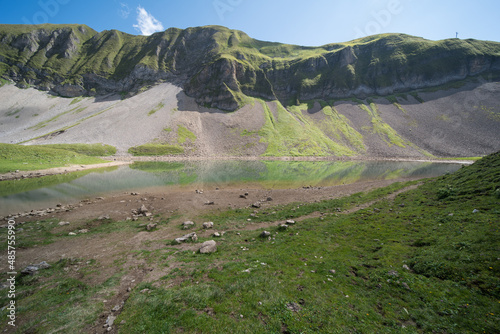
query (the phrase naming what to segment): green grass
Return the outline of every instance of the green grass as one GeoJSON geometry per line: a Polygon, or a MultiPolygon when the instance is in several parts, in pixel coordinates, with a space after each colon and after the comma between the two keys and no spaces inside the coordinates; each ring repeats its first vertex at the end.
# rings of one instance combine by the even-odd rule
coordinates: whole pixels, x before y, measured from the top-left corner
{"type": "MultiPolygon", "coordinates": [[[[138,268],[150,268],[163,274],[158,278],[142,282],[132,290],[115,322],[117,333],[459,333],[498,333],[500,286],[500,265],[497,257],[500,240],[500,151],[450,174],[435,179],[402,183],[337,199],[311,203],[294,203],[255,210],[250,208],[215,212],[191,219],[196,222],[214,220],[217,229],[228,231],[218,242],[218,252],[206,255],[170,246],[171,239],[150,241],[134,249],[118,254],[111,265],[117,268],[98,283],[88,284],[101,268],[99,260],[77,259],[51,263],[53,267],[37,276],[17,279],[18,318],[28,319],[17,332],[58,332],[65,323],[64,332],[83,332],[97,320],[99,312],[110,311],[100,301],[110,298],[121,277],[138,268]],[[285,231],[278,229],[278,223],[291,218],[298,222],[285,231]],[[68,275],[64,268],[80,267],[80,277],[68,275]],[[272,222],[270,226],[247,230],[248,225],[272,222]],[[271,239],[258,237],[264,229],[272,233],[271,239]],[[131,257],[135,259],[134,267],[128,267],[126,260],[131,257]],[[418,183],[423,184],[411,191],[406,188],[418,183]],[[398,190],[406,190],[395,197],[398,190]]],[[[120,232],[134,233],[138,223],[109,221],[92,231],[97,236],[120,232]]],[[[25,224],[26,229],[39,228],[38,241],[61,237],[45,222],[25,224]]],[[[8,302],[6,289],[0,291],[0,305],[8,302]]],[[[172,217],[181,218],[175,214],[162,220],[162,224],[169,225],[172,217]]],[[[157,164],[147,164],[145,168],[156,170],[157,164]]]]}
{"type": "Polygon", "coordinates": [[[264,156],[325,156],[329,155],[342,156],[354,155],[353,151],[344,145],[334,141],[323,133],[319,127],[308,117],[301,111],[308,105],[292,106],[286,109],[278,101],[274,102],[278,116],[275,116],[266,103],[262,100],[258,100],[261,104],[264,110],[265,122],[264,126],[258,131],[261,141],[268,144],[264,156]]]}
{"type": "Polygon", "coordinates": [[[116,147],[110,145],[98,144],[48,144],[42,146],[45,147],[66,150],[89,156],[108,156],[116,154],[116,147]]]}
{"type": "Polygon", "coordinates": [[[178,138],[177,140],[178,144],[182,145],[182,144],[186,143],[187,140],[189,140],[194,143],[195,142],[197,138],[196,135],[185,127],[181,125],[178,125],[177,134],[178,138]]]}
{"type": "Polygon", "coordinates": [[[148,112],[148,116],[151,116],[152,115],[161,109],[165,106],[163,102],[160,102],[157,106],[148,112]]]}
{"type": "Polygon", "coordinates": [[[128,151],[135,156],[145,156],[166,155],[175,155],[184,153],[184,149],[180,146],[164,144],[145,144],[139,146],[131,147],[128,151]]]}
{"type": "MultiPolygon", "coordinates": [[[[333,214],[307,220],[281,233],[275,226],[267,229],[273,233],[272,242],[258,237],[259,231],[242,231],[240,236],[229,232],[216,253],[208,256],[183,252],[175,259],[186,264],[165,277],[158,285],[142,284],[132,295],[119,319],[127,322],[119,328],[123,332],[175,332],[182,328],[184,332],[239,333],[297,332],[310,333],[430,333],[459,333],[496,332],[498,328],[500,269],[497,258],[498,245],[500,241],[498,199],[494,194],[494,189],[499,189],[500,155],[496,154],[472,167],[466,167],[456,173],[427,182],[418,189],[401,194],[393,201],[383,200],[372,206],[349,215],[333,214]],[[446,183],[457,189],[455,197],[438,200],[438,189],[446,183]],[[286,307],[295,302],[302,310],[295,312],[286,307]],[[153,291],[148,296],[137,292],[147,287],[153,291]],[[168,286],[170,280],[182,281],[175,286],[168,286]],[[472,208],[479,208],[480,212],[473,215],[472,208]]],[[[298,204],[271,209],[277,212],[272,215],[259,214],[261,221],[299,217],[315,211],[334,213],[337,207],[344,209],[378,198],[405,185],[400,185],[367,194],[357,194],[344,199],[313,204],[298,204]]],[[[253,210],[235,210],[201,218],[218,220],[225,228],[243,223],[253,210]]]]}
{"type": "Polygon", "coordinates": [[[43,145],[36,145],[28,146],[9,144],[0,144],[0,173],[5,173],[17,170],[23,171],[44,169],[56,167],[60,167],[75,164],[95,164],[107,162],[101,159],[77,153],[72,151],[47,147],[43,145]]]}

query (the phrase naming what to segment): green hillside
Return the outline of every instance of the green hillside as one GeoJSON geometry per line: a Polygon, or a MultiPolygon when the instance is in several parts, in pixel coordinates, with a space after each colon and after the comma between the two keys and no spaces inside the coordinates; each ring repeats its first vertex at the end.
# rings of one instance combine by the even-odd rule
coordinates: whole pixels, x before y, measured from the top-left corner
{"type": "MultiPolygon", "coordinates": [[[[217,242],[217,252],[210,254],[195,253],[196,244],[173,245],[173,236],[185,233],[172,221],[182,221],[178,212],[159,217],[159,232],[144,232],[147,217],[136,221],[88,220],[80,225],[91,229],[89,233],[68,236],[68,231],[78,229],[72,221],[71,230],[63,230],[55,220],[24,223],[23,230],[37,229],[37,234],[17,233],[16,246],[26,248],[71,240],[74,245],[88,244],[90,238],[100,243],[119,238],[125,240],[147,235],[146,241],[118,252],[102,255],[97,259],[67,258],[51,263],[52,267],[34,275],[18,275],[16,279],[16,308],[19,321],[17,332],[92,332],[91,328],[102,328],[108,314],[116,317],[112,329],[118,333],[387,333],[497,333],[499,328],[500,268],[498,257],[500,241],[499,209],[500,193],[500,152],[486,157],[452,174],[429,180],[394,184],[388,187],[333,200],[275,206],[264,209],[244,208],[191,217],[195,222],[214,221],[218,231],[227,231],[217,242]],[[289,219],[296,221],[286,229],[278,225],[289,219]],[[130,276],[139,280],[128,290],[130,276]],[[268,237],[259,237],[265,229],[272,234],[268,237]]],[[[8,289],[1,289],[0,304],[8,303],[8,289]]],[[[203,228],[197,225],[189,230],[203,235],[203,228]]],[[[199,243],[213,238],[205,236],[198,239],[199,243]]],[[[3,309],[0,313],[4,318],[9,310],[3,309]]]]}
{"type": "Polygon", "coordinates": [[[200,104],[227,110],[234,110],[240,107],[241,94],[273,100],[277,99],[285,105],[313,99],[328,99],[371,94],[384,95],[396,92],[440,85],[480,74],[492,74],[500,70],[500,43],[483,41],[454,39],[434,41],[402,34],[387,34],[372,36],[344,43],[330,44],[318,47],[306,47],[260,41],[251,38],[243,32],[219,26],[211,26],[182,29],[171,28],[147,37],[131,35],[114,30],[99,33],[84,25],[0,25],[0,77],[13,80],[22,87],[33,86],[65,96],[93,95],[114,92],[137,92],[151,84],[165,80],[181,81],[187,93],[195,98],[200,104]]]}

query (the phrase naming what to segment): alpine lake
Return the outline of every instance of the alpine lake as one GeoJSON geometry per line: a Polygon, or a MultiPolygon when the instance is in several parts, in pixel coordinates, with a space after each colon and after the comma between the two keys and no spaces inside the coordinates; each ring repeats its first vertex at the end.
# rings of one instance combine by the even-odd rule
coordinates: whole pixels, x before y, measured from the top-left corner
{"type": "Polygon", "coordinates": [[[255,161],[239,160],[166,162],[136,162],[130,165],[116,167],[95,169],[44,177],[0,182],[0,216],[52,207],[60,203],[65,204],[77,202],[84,199],[132,191],[139,192],[153,188],[157,191],[167,192],[173,188],[189,191],[196,189],[222,188],[233,187],[261,189],[291,189],[303,187],[321,187],[384,180],[431,178],[454,172],[461,168],[460,164],[450,163],[395,161],[279,161],[261,160],[255,161]]]}

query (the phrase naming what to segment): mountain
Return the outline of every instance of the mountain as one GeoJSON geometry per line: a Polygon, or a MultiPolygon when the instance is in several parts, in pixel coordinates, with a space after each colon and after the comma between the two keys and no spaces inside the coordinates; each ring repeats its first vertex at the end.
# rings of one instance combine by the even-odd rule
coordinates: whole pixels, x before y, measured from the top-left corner
{"type": "Polygon", "coordinates": [[[500,150],[499,130],[500,114],[499,103],[500,43],[457,39],[433,41],[401,34],[376,35],[344,43],[330,44],[319,47],[307,47],[260,41],[251,38],[243,32],[215,26],[180,29],[173,28],[148,36],[134,36],[115,30],[98,32],[85,25],[46,25],[35,26],[19,25],[0,25],[0,86],[0,143],[102,143],[114,145],[123,154],[131,147],[148,143],[175,145],[187,155],[350,156],[386,157],[477,156],[500,150]]]}
{"type": "Polygon", "coordinates": [[[278,99],[284,104],[316,99],[326,100],[356,96],[385,95],[444,84],[476,75],[500,70],[500,43],[472,40],[451,39],[437,42],[401,34],[390,34],[367,37],[346,43],[330,44],[319,47],[306,47],[258,41],[239,31],[216,26],[181,29],[172,28],[147,37],[131,35],[114,30],[99,33],[84,25],[0,25],[0,76],[14,80],[21,87],[30,85],[68,97],[101,95],[113,92],[138,92],[142,87],[163,81],[175,81],[200,104],[225,110],[236,110],[241,106],[242,94],[272,100],[278,99]]]}

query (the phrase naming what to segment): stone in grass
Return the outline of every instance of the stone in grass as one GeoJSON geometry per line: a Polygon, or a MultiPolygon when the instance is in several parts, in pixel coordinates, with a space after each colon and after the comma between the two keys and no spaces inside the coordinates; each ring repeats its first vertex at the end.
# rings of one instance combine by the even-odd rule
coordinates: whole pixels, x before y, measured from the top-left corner
{"type": "Polygon", "coordinates": [[[260,235],[260,237],[265,238],[270,237],[271,235],[271,233],[267,231],[263,231],[260,235]]]}
{"type": "Polygon", "coordinates": [[[156,229],[157,225],[156,223],[151,223],[146,226],[147,231],[152,231],[150,230],[156,229]]]}
{"type": "Polygon", "coordinates": [[[290,303],[289,302],[286,306],[290,311],[297,312],[301,311],[302,309],[300,305],[294,302],[290,303]]]}
{"type": "Polygon", "coordinates": [[[286,224],[280,224],[279,227],[280,230],[287,230],[289,226],[286,224]]]}
{"type": "Polygon", "coordinates": [[[212,222],[204,222],[203,224],[203,228],[205,229],[209,229],[214,227],[214,223],[212,222]]]}
{"type": "Polygon", "coordinates": [[[291,220],[287,220],[286,223],[287,224],[291,225],[295,224],[295,221],[290,219],[291,220]]]}
{"type": "Polygon", "coordinates": [[[186,242],[190,240],[195,242],[196,241],[198,240],[197,234],[194,232],[191,233],[186,235],[185,235],[181,237],[175,239],[175,242],[179,244],[186,242]]]}
{"type": "Polygon", "coordinates": [[[207,241],[202,244],[199,250],[200,253],[205,254],[209,253],[213,253],[217,251],[217,245],[215,241],[213,240],[209,240],[211,241],[207,241]]]}
{"type": "Polygon", "coordinates": [[[57,224],[60,226],[65,226],[71,224],[68,222],[62,222],[64,221],[60,222],[57,224]]]}
{"type": "Polygon", "coordinates": [[[39,270],[46,269],[50,268],[50,265],[45,261],[40,262],[42,263],[37,264],[33,264],[28,266],[24,269],[21,271],[21,275],[32,275],[36,274],[39,270]]]}
{"type": "Polygon", "coordinates": [[[183,229],[188,229],[194,226],[195,224],[195,223],[191,221],[187,221],[183,223],[182,226],[183,229]]]}
{"type": "Polygon", "coordinates": [[[116,321],[116,316],[109,315],[104,326],[106,328],[110,328],[113,326],[115,319],[116,321]]]}

